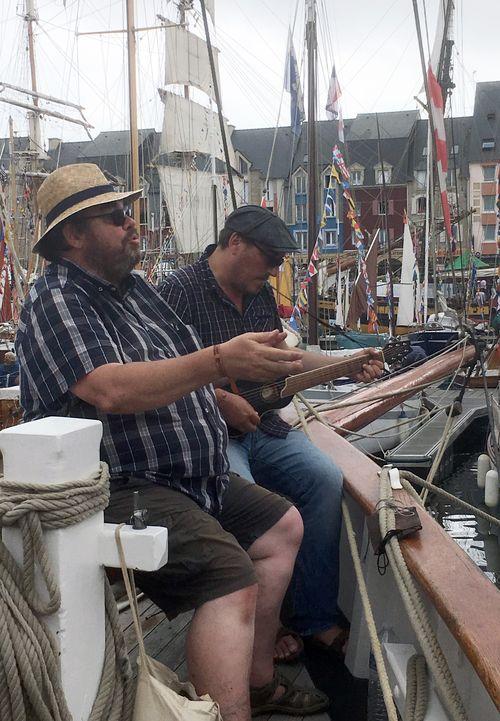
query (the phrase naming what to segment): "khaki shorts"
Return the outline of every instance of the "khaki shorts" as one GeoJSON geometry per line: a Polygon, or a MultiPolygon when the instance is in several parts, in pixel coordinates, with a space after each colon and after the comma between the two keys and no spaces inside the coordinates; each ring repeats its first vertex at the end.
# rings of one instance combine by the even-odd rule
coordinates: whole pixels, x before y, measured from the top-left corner
{"type": "Polygon", "coordinates": [[[230,474],[229,486],[224,495],[222,513],[216,518],[202,510],[191,498],[179,491],[143,479],[131,478],[127,481],[111,482],[111,502],[105,513],[105,521],[114,523],[127,522],[133,511],[133,492],[139,490],[140,507],[148,510],[147,525],[168,527],[168,563],[156,572],[135,572],[136,585],[172,619],[180,613],[197,607],[210,600],[221,597],[257,582],[253,565],[246,551],[254,542],[279,521],[291,506],[288,500],[234,474],[230,474]]]}

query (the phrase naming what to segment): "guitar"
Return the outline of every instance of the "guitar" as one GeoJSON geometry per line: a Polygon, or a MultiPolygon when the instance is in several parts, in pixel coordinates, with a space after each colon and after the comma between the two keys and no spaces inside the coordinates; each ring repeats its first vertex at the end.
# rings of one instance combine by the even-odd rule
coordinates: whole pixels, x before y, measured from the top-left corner
{"type": "MultiPolygon", "coordinates": [[[[248,381],[236,381],[236,385],[239,395],[249,402],[259,415],[269,411],[284,408],[290,401],[292,396],[301,391],[312,387],[320,383],[324,383],[345,376],[352,376],[362,371],[364,364],[374,357],[369,350],[365,350],[354,357],[348,357],[323,367],[294,375],[287,376],[265,385],[261,385],[248,381]]],[[[404,359],[411,349],[410,343],[406,341],[398,341],[387,344],[379,353],[377,357],[385,363],[399,364],[404,359]]],[[[234,392],[233,388],[225,387],[229,392],[234,392]]]]}

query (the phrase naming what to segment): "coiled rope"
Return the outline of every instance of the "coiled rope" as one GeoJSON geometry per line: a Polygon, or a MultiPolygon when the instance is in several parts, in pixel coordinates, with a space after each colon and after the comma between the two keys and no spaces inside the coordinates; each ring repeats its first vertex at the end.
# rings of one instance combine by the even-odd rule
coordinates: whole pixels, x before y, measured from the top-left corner
{"type": "MultiPolygon", "coordinates": [[[[47,486],[0,479],[0,527],[19,526],[22,535],[23,567],[19,566],[5,545],[0,539],[0,622],[2,629],[0,636],[0,705],[2,721],[72,721],[60,681],[60,671],[56,641],[41,616],[53,614],[60,608],[60,594],[43,539],[43,529],[63,528],[80,522],[104,509],[109,503],[109,475],[107,466],[103,463],[95,475],[87,479],[47,486]],[[35,569],[42,578],[46,600],[37,592],[35,585],[35,569]]],[[[105,594],[106,612],[105,655],[99,688],[88,721],[126,721],[130,718],[133,704],[132,673],[119,623],[118,614],[112,592],[106,580],[105,594]]]]}

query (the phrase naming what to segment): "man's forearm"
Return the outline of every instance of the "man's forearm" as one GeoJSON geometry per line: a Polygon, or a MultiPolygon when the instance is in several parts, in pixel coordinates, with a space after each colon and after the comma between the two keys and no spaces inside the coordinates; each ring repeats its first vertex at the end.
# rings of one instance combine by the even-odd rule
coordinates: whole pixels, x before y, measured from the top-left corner
{"type": "Polygon", "coordinates": [[[138,413],[171,404],[194,390],[215,380],[222,375],[216,364],[212,347],[186,355],[171,359],[142,362],[133,362],[124,364],[114,363],[101,366],[90,373],[73,386],[71,390],[78,397],[105,412],[113,414],[138,413]]]}

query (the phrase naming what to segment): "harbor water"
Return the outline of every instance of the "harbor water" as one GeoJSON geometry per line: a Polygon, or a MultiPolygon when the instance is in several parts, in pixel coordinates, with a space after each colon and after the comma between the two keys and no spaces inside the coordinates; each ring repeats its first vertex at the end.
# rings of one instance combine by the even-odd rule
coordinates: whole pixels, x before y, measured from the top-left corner
{"type": "MultiPolygon", "coordinates": [[[[429,509],[440,524],[496,586],[500,589],[500,527],[492,525],[453,503],[432,493],[429,499],[429,509]]],[[[500,508],[492,509],[484,506],[484,489],[478,488],[476,479],[478,455],[485,452],[488,424],[487,419],[480,419],[470,426],[467,431],[452,447],[446,463],[447,471],[438,483],[441,488],[496,517],[500,517],[500,508]]]]}

